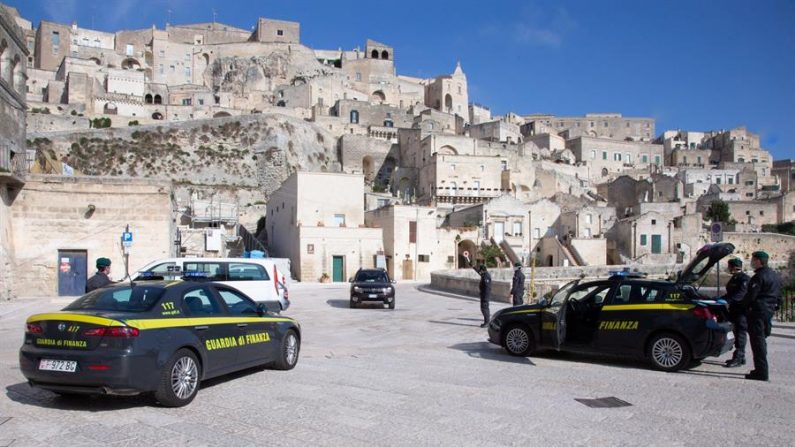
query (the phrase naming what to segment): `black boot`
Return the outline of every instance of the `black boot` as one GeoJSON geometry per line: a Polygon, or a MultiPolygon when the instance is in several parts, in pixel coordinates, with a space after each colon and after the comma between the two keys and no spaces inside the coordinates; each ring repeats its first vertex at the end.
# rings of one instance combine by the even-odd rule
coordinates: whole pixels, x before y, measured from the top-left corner
{"type": "Polygon", "coordinates": [[[744,358],[740,358],[734,357],[726,362],[724,366],[728,368],[738,367],[745,364],[746,363],[744,358]]]}
{"type": "Polygon", "coordinates": [[[755,370],[754,370],[744,376],[746,379],[751,380],[768,381],[768,375],[766,374],[760,373],[755,370]]]}

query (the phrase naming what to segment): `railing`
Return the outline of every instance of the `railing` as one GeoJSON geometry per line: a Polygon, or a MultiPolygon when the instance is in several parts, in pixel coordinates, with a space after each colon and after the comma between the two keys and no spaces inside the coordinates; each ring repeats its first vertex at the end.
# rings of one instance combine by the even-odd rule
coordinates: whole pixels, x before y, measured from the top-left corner
{"type": "Polygon", "coordinates": [[[782,303],[778,310],[775,312],[774,319],[780,322],[790,322],[795,321],[795,292],[783,293],[782,299],[782,303]]]}

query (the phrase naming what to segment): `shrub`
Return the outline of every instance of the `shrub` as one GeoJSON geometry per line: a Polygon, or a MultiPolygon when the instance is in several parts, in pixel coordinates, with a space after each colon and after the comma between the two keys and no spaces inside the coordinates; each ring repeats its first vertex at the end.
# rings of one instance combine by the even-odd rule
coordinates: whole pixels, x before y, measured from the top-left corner
{"type": "Polygon", "coordinates": [[[139,125],[139,121],[137,120],[133,120],[128,122],[128,126],[137,126],[139,125]]]}

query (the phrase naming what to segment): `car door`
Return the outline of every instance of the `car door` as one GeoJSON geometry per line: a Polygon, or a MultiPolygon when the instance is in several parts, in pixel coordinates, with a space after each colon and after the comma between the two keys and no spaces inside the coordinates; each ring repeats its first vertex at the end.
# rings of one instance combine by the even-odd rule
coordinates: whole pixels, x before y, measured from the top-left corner
{"type": "Polygon", "coordinates": [[[225,309],[214,295],[209,286],[205,285],[198,285],[186,290],[182,297],[182,308],[186,310],[195,336],[199,339],[204,350],[206,361],[204,368],[206,376],[216,375],[235,363],[236,355],[238,328],[229,319],[225,309]]]}
{"type": "Polygon", "coordinates": [[[665,315],[666,311],[655,304],[664,301],[666,294],[665,288],[651,282],[631,281],[622,281],[603,308],[602,316],[598,324],[598,346],[599,350],[628,354],[643,350],[643,345],[648,335],[659,325],[660,317],[665,315]]]}
{"type": "Polygon", "coordinates": [[[229,262],[227,272],[227,280],[222,283],[239,290],[256,302],[264,302],[270,308],[280,309],[279,302],[273,282],[270,281],[270,277],[265,267],[257,263],[241,262],[229,262]]]}
{"type": "Polygon", "coordinates": [[[236,362],[239,366],[262,363],[273,358],[275,342],[275,324],[266,317],[260,316],[257,311],[257,304],[238,290],[220,285],[216,285],[215,289],[220,299],[224,304],[230,317],[237,319],[234,325],[237,329],[238,344],[236,362]]]}
{"type": "Polygon", "coordinates": [[[566,302],[569,292],[579,281],[573,281],[566,284],[553,294],[548,303],[543,309],[541,313],[541,335],[540,346],[559,350],[566,336],[566,302]]]}
{"type": "Polygon", "coordinates": [[[615,285],[613,281],[597,281],[580,284],[572,289],[567,299],[566,312],[566,322],[567,330],[565,344],[579,349],[592,350],[597,344],[597,339],[599,338],[598,325],[604,303],[611,293],[615,285]]]}

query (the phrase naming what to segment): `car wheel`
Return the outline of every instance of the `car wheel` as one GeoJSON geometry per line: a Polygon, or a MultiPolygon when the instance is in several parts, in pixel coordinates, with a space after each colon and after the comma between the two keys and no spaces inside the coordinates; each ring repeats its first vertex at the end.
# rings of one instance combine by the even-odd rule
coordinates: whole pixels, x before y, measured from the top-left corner
{"type": "Polygon", "coordinates": [[[395,308],[395,302],[394,297],[391,302],[388,303],[388,308],[394,310],[395,308]]]}
{"type": "Polygon", "coordinates": [[[355,302],[351,299],[349,303],[349,307],[352,308],[356,308],[357,306],[356,302],[355,302]]]}
{"type": "Polygon", "coordinates": [[[662,333],[654,336],[648,343],[647,351],[650,362],[655,369],[671,372],[679,370],[689,365],[691,360],[691,353],[688,345],[680,336],[670,333],[662,333]]]}
{"type": "Polygon", "coordinates": [[[517,325],[509,327],[504,333],[503,340],[503,345],[509,354],[516,356],[526,356],[530,354],[534,348],[534,339],[533,335],[526,327],[517,325]]]}
{"type": "Polygon", "coordinates": [[[289,370],[294,368],[297,363],[300,350],[300,340],[296,332],[291,329],[285,335],[282,339],[281,346],[276,361],[274,365],[274,369],[283,370],[289,370]]]}
{"type": "Polygon", "coordinates": [[[201,367],[195,354],[191,351],[187,349],[179,349],[168,361],[162,371],[159,386],[155,393],[155,399],[162,405],[169,407],[180,407],[189,404],[195,397],[199,388],[199,379],[201,376],[201,367]]]}

